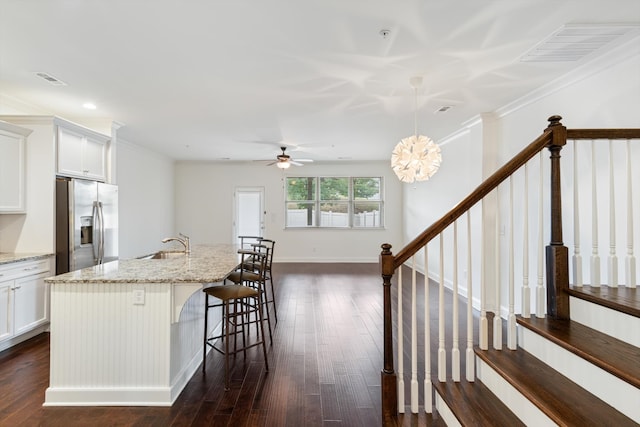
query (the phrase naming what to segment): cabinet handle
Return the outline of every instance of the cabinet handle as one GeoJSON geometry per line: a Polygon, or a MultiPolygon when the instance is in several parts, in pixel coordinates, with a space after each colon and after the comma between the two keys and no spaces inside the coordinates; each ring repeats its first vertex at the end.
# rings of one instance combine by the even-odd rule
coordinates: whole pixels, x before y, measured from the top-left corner
{"type": "Polygon", "coordinates": [[[83,170],[84,175],[88,175],[89,174],[89,170],[83,170]]]}
{"type": "Polygon", "coordinates": [[[24,268],[23,271],[30,271],[38,269],[38,266],[36,266],[32,267],[24,268]]]}

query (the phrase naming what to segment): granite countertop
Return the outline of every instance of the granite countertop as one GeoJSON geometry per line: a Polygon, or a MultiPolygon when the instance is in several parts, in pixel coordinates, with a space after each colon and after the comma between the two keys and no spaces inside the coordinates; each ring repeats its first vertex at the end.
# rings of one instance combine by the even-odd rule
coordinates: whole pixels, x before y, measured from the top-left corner
{"type": "Polygon", "coordinates": [[[119,260],[63,274],[45,279],[49,283],[210,283],[222,281],[226,275],[236,267],[239,261],[237,246],[228,244],[219,244],[217,245],[194,245],[190,254],[182,256],[163,259],[137,259],[119,260]]]}
{"type": "Polygon", "coordinates": [[[0,253],[0,265],[8,264],[17,262],[28,261],[32,261],[47,258],[54,255],[52,253],[12,253],[8,252],[6,253],[0,253]]]}

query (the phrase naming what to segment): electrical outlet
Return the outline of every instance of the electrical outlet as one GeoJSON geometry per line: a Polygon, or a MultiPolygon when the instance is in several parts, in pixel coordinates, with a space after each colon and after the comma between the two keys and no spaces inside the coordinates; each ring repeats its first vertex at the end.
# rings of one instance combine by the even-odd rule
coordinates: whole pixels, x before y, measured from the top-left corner
{"type": "Polygon", "coordinates": [[[145,303],[145,290],[143,289],[134,289],[133,292],[133,304],[136,305],[144,305],[145,303]]]}

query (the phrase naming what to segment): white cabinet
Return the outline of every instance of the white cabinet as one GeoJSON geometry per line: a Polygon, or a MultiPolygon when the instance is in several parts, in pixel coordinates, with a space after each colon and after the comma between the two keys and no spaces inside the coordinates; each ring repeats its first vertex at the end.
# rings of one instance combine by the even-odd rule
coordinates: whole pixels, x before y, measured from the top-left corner
{"type": "Polygon", "coordinates": [[[57,174],[66,176],[77,177],[100,181],[106,181],[106,166],[108,137],[100,134],[91,132],[85,129],[74,129],[57,125],[57,174]]]}
{"type": "Polygon", "coordinates": [[[26,213],[25,201],[26,197],[25,184],[25,166],[26,140],[31,131],[5,122],[0,122],[0,213],[26,213]]]}
{"type": "Polygon", "coordinates": [[[47,323],[49,319],[49,299],[48,284],[43,280],[50,275],[50,261],[46,259],[37,261],[26,261],[0,265],[0,349],[5,348],[1,343],[28,332],[47,323]]]}

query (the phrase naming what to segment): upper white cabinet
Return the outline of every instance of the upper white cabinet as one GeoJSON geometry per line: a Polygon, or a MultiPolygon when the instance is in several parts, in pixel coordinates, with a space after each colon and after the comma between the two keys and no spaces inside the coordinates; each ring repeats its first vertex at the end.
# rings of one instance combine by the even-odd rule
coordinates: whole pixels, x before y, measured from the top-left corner
{"type": "Polygon", "coordinates": [[[0,213],[23,213],[26,211],[25,202],[26,198],[25,189],[25,179],[26,175],[25,168],[26,163],[25,158],[27,137],[32,131],[12,124],[0,121],[0,213]]]}
{"type": "Polygon", "coordinates": [[[59,125],[57,127],[57,174],[62,175],[100,181],[106,181],[107,155],[107,151],[108,137],[82,128],[75,128],[59,125]]]}

